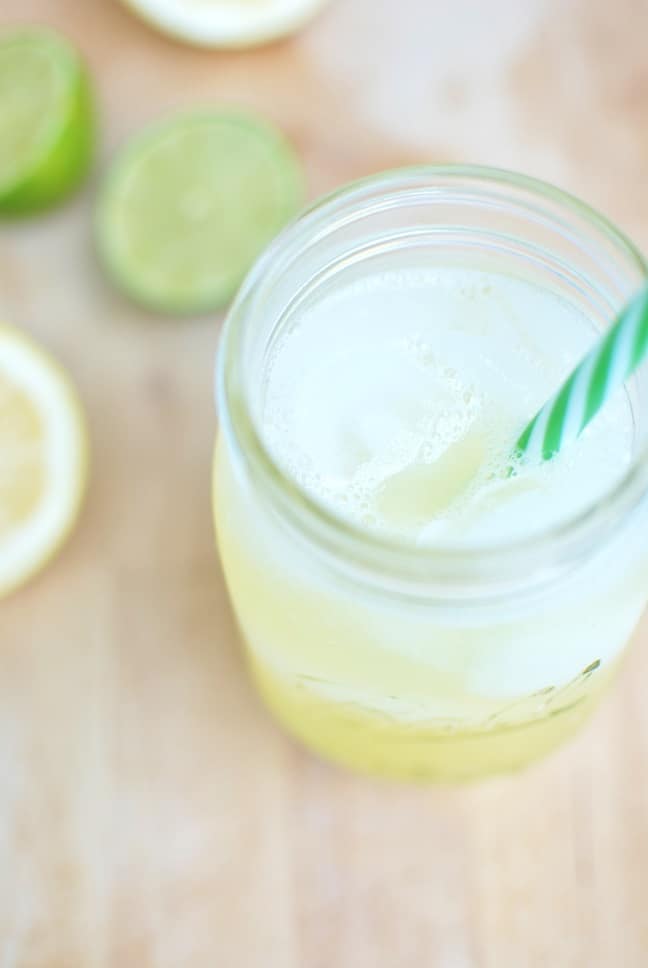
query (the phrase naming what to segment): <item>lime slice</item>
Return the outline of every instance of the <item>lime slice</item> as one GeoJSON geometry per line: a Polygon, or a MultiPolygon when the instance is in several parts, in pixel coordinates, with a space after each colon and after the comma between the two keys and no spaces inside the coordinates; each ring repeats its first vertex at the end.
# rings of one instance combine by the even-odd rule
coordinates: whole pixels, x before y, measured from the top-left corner
{"type": "Polygon", "coordinates": [[[303,199],[303,177],[300,165],[290,145],[274,127],[252,116],[204,112],[168,120],[146,131],[129,144],[117,160],[101,192],[97,221],[99,250],[107,270],[119,287],[148,308],[169,313],[196,313],[220,308],[230,299],[259,253],[301,206],[303,199]]]}
{"type": "Polygon", "coordinates": [[[33,29],[13,32],[0,38],[0,213],[18,214],[43,208],[63,197],[79,183],[89,166],[93,139],[91,96],[88,78],[80,58],[67,42],[50,31],[33,29]]]}
{"type": "Polygon", "coordinates": [[[19,585],[43,566],[61,545],[75,521],[82,501],[87,475],[87,437],[80,403],[66,376],[54,361],[18,331],[10,327],[0,326],[0,597],[19,585]]]}
{"type": "Polygon", "coordinates": [[[214,47],[245,47],[267,42],[298,29],[324,4],[325,0],[123,0],[129,7],[154,26],[178,39],[201,46],[214,47]]]}

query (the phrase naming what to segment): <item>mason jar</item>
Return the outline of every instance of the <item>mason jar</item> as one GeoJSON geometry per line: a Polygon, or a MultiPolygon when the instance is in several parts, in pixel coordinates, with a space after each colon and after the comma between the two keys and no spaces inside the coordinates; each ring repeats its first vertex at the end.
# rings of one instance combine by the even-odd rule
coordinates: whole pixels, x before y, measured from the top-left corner
{"type": "Polygon", "coordinates": [[[611,223],[571,196],[528,177],[491,169],[455,166],[414,168],[382,174],[340,190],[314,205],[275,240],[250,273],[226,321],[217,363],[216,388],[220,423],[214,468],[215,518],[222,565],[254,680],[269,709],[290,733],[319,754],[364,773],[439,781],[462,780],[521,767],[564,741],[585,721],[606,688],[642,612],[648,592],[648,377],[644,367],[626,387],[634,423],[632,464],[610,490],[560,523],[530,535],[478,546],[420,545],[352,523],[312,496],[275,459],[264,433],[263,414],[266,370],[271,353],[300,306],[343,283],[350,273],[414,266],[449,265],[507,274],[551,291],[586,315],[594,333],[603,331],[648,274],[644,257],[611,223]]]}

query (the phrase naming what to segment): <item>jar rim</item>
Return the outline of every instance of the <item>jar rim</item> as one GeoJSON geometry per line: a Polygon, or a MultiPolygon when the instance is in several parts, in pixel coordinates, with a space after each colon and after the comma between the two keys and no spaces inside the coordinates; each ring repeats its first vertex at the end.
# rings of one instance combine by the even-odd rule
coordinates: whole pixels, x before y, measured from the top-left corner
{"type": "Polygon", "coordinates": [[[524,191],[529,198],[556,204],[563,212],[581,218],[638,271],[641,276],[648,277],[648,263],[637,247],[607,218],[576,197],[544,181],[503,169],[474,165],[423,165],[395,169],[352,182],[318,199],[276,237],[250,271],[229,312],[224,325],[216,365],[216,395],[221,431],[236,459],[268,498],[274,510],[296,538],[306,541],[349,574],[381,585],[388,579],[390,587],[425,598],[464,596],[469,588],[471,599],[488,600],[510,592],[511,584],[533,567],[537,584],[546,584],[593,552],[636,510],[648,492],[648,441],[638,449],[624,475],[601,496],[565,520],[525,537],[471,545],[416,544],[403,538],[369,531],[343,518],[308,493],[278,465],[256,425],[244,391],[243,341],[254,315],[255,298],[285,249],[344,223],[344,213],[350,205],[358,218],[362,203],[408,195],[434,178],[452,184],[468,179],[472,185],[495,186],[524,191]]]}

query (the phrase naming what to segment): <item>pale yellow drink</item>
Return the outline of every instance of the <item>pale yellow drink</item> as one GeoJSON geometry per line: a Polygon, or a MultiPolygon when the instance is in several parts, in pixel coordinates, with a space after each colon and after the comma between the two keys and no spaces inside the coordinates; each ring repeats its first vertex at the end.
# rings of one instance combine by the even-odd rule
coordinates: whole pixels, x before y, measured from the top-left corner
{"type": "Polygon", "coordinates": [[[531,575],[534,550],[569,529],[578,512],[606,499],[632,464],[636,435],[630,398],[620,392],[568,454],[507,479],[510,443],[596,336],[588,315],[550,289],[511,274],[464,265],[389,266],[389,262],[341,271],[334,284],[319,286],[280,322],[259,365],[254,410],[255,432],[274,476],[261,487],[255,470],[231,436],[236,416],[220,439],[215,462],[215,508],[220,549],[228,585],[258,686],[269,706],[290,731],[324,755],[361,770],[392,776],[453,780],[513,769],[541,755],[573,732],[595,705],[643,608],[648,582],[637,517],[566,565],[554,554],[541,559],[547,577],[531,575]],[[497,587],[498,560],[487,555],[503,547],[513,566],[497,587]],[[470,594],[463,583],[464,559],[472,567],[470,594]],[[433,577],[421,583],[428,562],[433,577]]]}

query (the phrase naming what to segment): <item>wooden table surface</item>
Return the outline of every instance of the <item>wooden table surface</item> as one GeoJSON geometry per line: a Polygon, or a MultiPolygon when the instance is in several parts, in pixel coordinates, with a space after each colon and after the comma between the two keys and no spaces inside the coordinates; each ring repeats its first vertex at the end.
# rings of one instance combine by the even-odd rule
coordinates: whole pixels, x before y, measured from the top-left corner
{"type": "Polygon", "coordinates": [[[212,541],[208,487],[213,439],[212,364],[220,320],[157,321],[133,309],[103,282],[90,245],[90,216],[98,177],[113,149],[132,131],[168,110],[207,101],[252,105],[280,123],[303,152],[313,195],[360,175],[411,161],[473,160],[525,170],[580,193],[648,246],[648,3],[632,0],[338,0],[296,39],[245,55],[195,52],[155,35],[112,0],[2,0],[0,25],[35,19],[60,27],[82,46],[95,74],[103,124],[101,158],[94,181],[72,202],[44,218],[0,227],[0,315],[32,332],[59,356],[75,377],[90,416],[95,468],[85,513],[67,550],[43,576],[0,606],[0,968],[573,968],[644,968],[648,963],[648,658],[646,625],[614,691],[590,727],[567,749],[522,776],[455,791],[391,786],[339,773],[299,750],[274,727],[247,683],[212,541]]]}

